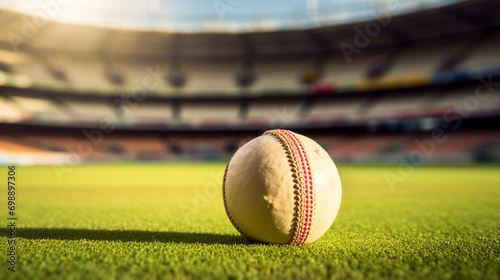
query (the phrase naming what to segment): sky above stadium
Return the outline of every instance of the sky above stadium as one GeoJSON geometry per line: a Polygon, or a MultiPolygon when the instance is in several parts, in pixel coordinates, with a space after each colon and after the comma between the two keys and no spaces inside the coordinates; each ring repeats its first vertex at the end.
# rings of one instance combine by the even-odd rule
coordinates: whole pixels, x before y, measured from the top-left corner
{"type": "Polygon", "coordinates": [[[145,0],[26,0],[22,1],[14,0],[0,0],[0,7],[32,15],[43,15],[53,20],[83,24],[107,26],[122,28],[142,29],[207,30],[220,29],[239,30],[251,28],[261,28],[280,29],[317,26],[321,22],[326,24],[339,23],[374,18],[383,10],[392,5],[400,8],[394,12],[401,13],[407,11],[455,2],[461,0],[271,0],[145,0]]]}

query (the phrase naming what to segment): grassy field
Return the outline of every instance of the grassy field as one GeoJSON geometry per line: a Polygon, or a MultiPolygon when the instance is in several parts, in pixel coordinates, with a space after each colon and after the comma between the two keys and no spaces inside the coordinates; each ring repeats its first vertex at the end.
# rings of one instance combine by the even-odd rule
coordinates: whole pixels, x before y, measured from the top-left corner
{"type": "MultiPolygon", "coordinates": [[[[224,164],[162,165],[101,165],[72,167],[64,169],[49,167],[17,167],[17,209],[16,272],[8,272],[7,255],[9,246],[6,226],[1,231],[2,257],[0,279],[140,279],[205,278],[209,279],[270,278],[293,279],[334,278],[375,279],[388,278],[431,279],[499,279],[500,273],[500,166],[452,167],[419,167],[411,172],[393,167],[339,166],[344,194],[340,212],[331,229],[316,243],[300,246],[268,245],[248,242],[233,229],[224,212],[220,187],[224,164]]],[[[7,224],[7,189],[3,187],[1,199],[3,221],[7,224]]],[[[1,167],[0,182],[7,186],[7,167],[1,167]]]]}

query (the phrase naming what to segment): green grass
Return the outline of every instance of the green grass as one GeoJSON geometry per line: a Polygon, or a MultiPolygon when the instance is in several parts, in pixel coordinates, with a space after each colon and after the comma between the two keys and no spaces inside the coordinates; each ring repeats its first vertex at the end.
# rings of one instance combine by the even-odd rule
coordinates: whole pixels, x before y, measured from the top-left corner
{"type": "MultiPolygon", "coordinates": [[[[6,261],[7,247],[6,226],[1,230],[1,279],[141,279],[206,278],[210,279],[269,278],[292,279],[333,278],[371,279],[390,278],[429,279],[499,279],[500,272],[500,166],[451,167],[419,167],[393,187],[389,186],[385,180],[386,173],[399,174],[398,167],[354,166],[341,166],[339,170],[342,178],[344,195],[340,212],[331,229],[315,243],[301,246],[268,245],[248,242],[233,229],[224,212],[220,187],[224,164],[178,165],[90,165],[61,170],[50,167],[17,167],[17,222],[18,228],[16,273],[9,272],[6,261]],[[60,178],[55,174],[66,171],[60,178]]],[[[2,215],[5,225],[7,216],[6,187],[1,195],[2,215]]],[[[6,185],[7,168],[1,167],[0,183],[6,185]]]]}

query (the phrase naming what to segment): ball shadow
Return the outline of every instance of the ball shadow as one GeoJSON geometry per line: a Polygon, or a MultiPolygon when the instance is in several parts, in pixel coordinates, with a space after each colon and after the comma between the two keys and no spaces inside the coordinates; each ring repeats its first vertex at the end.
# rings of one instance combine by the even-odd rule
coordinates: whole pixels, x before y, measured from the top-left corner
{"type": "Polygon", "coordinates": [[[240,244],[251,244],[244,237],[237,235],[233,235],[209,233],[183,232],[162,232],[150,231],[128,230],[98,230],[78,229],[56,228],[18,228],[16,232],[17,237],[21,238],[34,239],[69,240],[93,240],[97,241],[148,242],[178,243],[189,244],[223,244],[227,245],[240,244]]]}

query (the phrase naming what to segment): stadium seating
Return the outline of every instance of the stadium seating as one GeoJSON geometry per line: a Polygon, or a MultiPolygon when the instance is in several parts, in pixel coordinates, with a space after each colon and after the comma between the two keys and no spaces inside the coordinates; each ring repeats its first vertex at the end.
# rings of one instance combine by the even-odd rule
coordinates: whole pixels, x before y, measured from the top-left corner
{"type": "Polygon", "coordinates": [[[488,33],[484,39],[480,40],[474,50],[459,65],[459,68],[464,69],[475,69],[486,66],[498,66],[500,63],[500,56],[499,52],[500,40],[500,33],[488,33]]]}
{"type": "Polygon", "coordinates": [[[288,125],[293,125],[299,123],[299,113],[304,101],[297,101],[279,100],[281,101],[267,102],[252,102],[249,107],[245,123],[245,125],[271,127],[280,127],[288,125]]]}
{"type": "Polygon", "coordinates": [[[22,121],[28,118],[27,112],[26,112],[21,108],[11,99],[4,97],[0,95],[0,121],[5,122],[17,122],[22,121]]]}
{"type": "Polygon", "coordinates": [[[101,59],[95,55],[84,55],[76,53],[67,54],[65,53],[53,53],[49,54],[45,54],[45,56],[50,58],[50,63],[57,66],[65,74],[68,85],[67,89],[76,92],[98,92],[104,94],[114,92],[114,86],[106,77],[105,68],[101,59]]]}
{"type": "Polygon", "coordinates": [[[440,115],[447,112],[451,117],[451,113],[462,115],[464,117],[468,117],[471,115],[478,115],[492,113],[497,113],[500,107],[500,93],[495,91],[490,93],[486,90],[480,91],[478,95],[476,92],[476,87],[460,87],[447,92],[443,92],[441,96],[431,103],[430,113],[440,115]]]}
{"type": "Polygon", "coordinates": [[[154,136],[139,136],[127,135],[126,137],[114,134],[104,135],[104,138],[103,142],[100,148],[105,151],[112,154],[126,155],[131,158],[146,160],[144,159],[165,159],[169,153],[167,143],[159,138],[154,136]]]}
{"type": "Polygon", "coordinates": [[[334,123],[337,122],[348,122],[357,121],[360,116],[360,110],[363,103],[366,102],[367,97],[365,96],[364,98],[360,97],[360,98],[331,99],[329,100],[318,100],[314,103],[310,109],[308,114],[304,117],[304,123],[309,124],[334,123]]]}
{"type": "Polygon", "coordinates": [[[193,160],[218,160],[222,158],[225,159],[229,158],[231,154],[235,152],[238,147],[245,143],[249,139],[245,139],[229,136],[222,136],[201,137],[177,136],[170,136],[165,140],[168,142],[173,154],[185,158],[193,160]]]}
{"type": "MultiPolygon", "coordinates": [[[[244,60],[240,57],[222,56],[217,58],[195,57],[180,59],[178,66],[187,76],[186,86],[176,89],[169,85],[166,75],[173,70],[171,58],[165,55],[156,57],[152,56],[142,57],[127,55],[104,55],[73,52],[57,52],[53,50],[40,52],[27,51],[18,53],[0,48],[0,54],[7,58],[5,64],[15,73],[24,74],[33,81],[33,87],[43,89],[51,89],[59,91],[68,90],[72,92],[93,92],[116,94],[122,92],[131,92],[139,87],[143,87],[144,79],[158,67],[165,76],[156,78],[153,88],[147,90],[153,94],[168,95],[179,93],[186,95],[193,94],[208,94],[215,95],[245,92],[237,84],[235,78],[242,67],[244,60]],[[110,72],[116,72],[123,80],[123,86],[110,80],[110,72]]],[[[481,40],[477,39],[478,45],[471,49],[469,45],[472,36],[460,36],[442,41],[421,42],[410,44],[396,51],[386,50],[363,50],[350,56],[348,61],[341,52],[334,52],[326,60],[320,82],[337,86],[365,79],[373,68],[385,63],[389,68],[381,72],[383,77],[394,77],[394,87],[398,87],[398,77],[409,77],[416,74],[431,74],[437,71],[452,57],[463,57],[457,60],[458,69],[477,69],[498,64],[496,50],[499,43],[498,33],[481,40]]],[[[280,56],[267,56],[261,55],[254,58],[251,65],[257,77],[254,84],[247,93],[268,93],[285,92],[292,94],[305,91],[307,87],[301,83],[300,77],[303,72],[312,66],[316,58],[314,55],[299,55],[292,58],[280,56]]]]}
{"type": "Polygon", "coordinates": [[[20,73],[28,76],[33,82],[33,87],[40,89],[62,90],[68,87],[68,82],[57,78],[50,72],[52,66],[48,64],[42,60],[31,53],[21,53],[20,56],[21,58],[10,64],[12,71],[16,73],[20,73]]]}
{"type": "Polygon", "coordinates": [[[127,105],[122,106],[121,110],[121,114],[119,117],[121,121],[120,123],[129,126],[140,126],[144,125],[155,126],[166,126],[173,123],[173,112],[171,104],[146,103],[142,102],[134,102],[133,104],[127,105]]]}
{"type": "Polygon", "coordinates": [[[415,73],[431,73],[436,72],[447,58],[460,52],[468,42],[469,37],[460,37],[451,39],[435,41],[436,42],[422,42],[409,45],[405,47],[397,54],[394,62],[385,74],[388,76],[398,76],[415,73]]]}
{"type": "Polygon", "coordinates": [[[429,135],[420,136],[415,139],[418,141],[411,141],[409,145],[401,152],[404,154],[422,154],[431,160],[438,161],[444,161],[463,160],[475,156],[475,151],[483,145],[489,143],[496,143],[500,142],[500,133],[497,131],[477,131],[473,132],[459,132],[445,133],[438,142],[433,140],[429,135]],[[424,143],[424,141],[430,142],[433,144],[426,144],[425,149],[417,143],[424,143]]]}
{"type": "Polygon", "coordinates": [[[393,153],[397,152],[402,146],[407,145],[407,143],[411,141],[412,137],[411,135],[399,134],[393,134],[389,135],[347,135],[341,138],[336,139],[327,150],[333,158],[341,162],[360,161],[376,161],[380,159],[379,155],[387,151],[391,151],[393,153]]]}
{"type": "MultiPolygon", "coordinates": [[[[17,134],[17,138],[21,139],[22,143],[28,146],[49,151],[71,153],[78,155],[78,157],[87,158],[91,159],[97,157],[102,157],[106,155],[106,152],[96,145],[82,133],[63,133],[55,137],[49,134],[35,134],[27,132],[17,134]]],[[[95,141],[101,141],[101,139],[96,138],[95,141]]]]}
{"type": "MultiPolygon", "coordinates": [[[[300,30],[280,30],[231,34],[204,32],[197,33],[163,32],[152,30],[132,30],[58,23],[53,21],[26,41],[14,47],[8,36],[9,32],[23,35],[26,30],[22,15],[6,11],[0,13],[0,22],[4,31],[0,36],[0,124],[19,133],[0,137],[0,148],[20,152],[77,153],[87,139],[80,131],[97,127],[104,121],[116,126],[116,133],[108,134],[84,156],[85,160],[148,159],[168,160],[173,158],[218,159],[225,158],[238,146],[259,132],[270,127],[298,129],[318,133],[318,142],[340,161],[374,161],[408,155],[417,150],[415,139],[427,139],[426,129],[450,126],[446,117],[457,116],[464,120],[490,125],[492,131],[498,129],[494,125],[500,115],[500,94],[498,90],[477,94],[478,74],[488,81],[490,73],[496,82],[500,67],[498,21],[494,18],[482,21],[479,14],[487,10],[481,5],[468,2],[476,8],[477,16],[465,16],[468,12],[467,5],[451,7],[444,19],[438,10],[416,12],[409,15],[394,15],[390,25],[346,57],[339,44],[347,42],[356,45],[356,29],[372,22],[345,23],[300,30]],[[27,127],[61,129],[64,133],[56,136],[26,131],[27,127]],[[238,77],[249,84],[245,87],[238,86],[238,77]],[[141,93],[141,98],[134,100],[129,97],[141,93]],[[185,132],[202,134],[190,137],[185,132]],[[419,125],[428,121],[431,125],[419,125]]],[[[436,148],[435,158],[474,157],[476,153],[498,149],[498,136],[489,132],[470,133],[467,126],[464,132],[449,131],[447,144],[436,148]]]]}
{"type": "Polygon", "coordinates": [[[262,56],[255,59],[255,64],[254,68],[257,75],[257,80],[255,84],[252,88],[252,91],[258,93],[272,93],[285,91],[292,94],[305,89],[305,86],[300,83],[300,76],[304,70],[310,67],[314,60],[314,56],[303,56],[293,57],[292,59],[284,58],[278,58],[262,56]]]}
{"type": "Polygon", "coordinates": [[[242,62],[239,58],[220,58],[218,59],[197,59],[183,60],[180,67],[187,74],[187,82],[181,91],[185,94],[218,95],[232,93],[232,94],[240,92],[235,79],[242,62]]]}
{"type": "Polygon", "coordinates": [[[170,62],[164,57],[156,58],[152,57],[114,56],[109,56],[108,59],[111,67],[123,75],[124,85],[119,89],[129,95],[135,91],[146,90],[150,93],[164,96],[173,94],[173,89],[168,84],[165,76],[160,75],[157,71],[158,68],[161,73],[168,73],[170,69],[170,62]]]}
{"type": "MultiPolygon", "coordinates": [[[[253,138],[244,134],[238,137],[225,135],[201,136],[194,137],[187,135],[157,135],[147,132],[139,134],[105,133],[100,136],[93,135],[89,136],[81,131],[73,132],[67,131],[58,135],[25,132],[0,136],[0,151],[30,155],[52,155],[50,161],[58,160],[63,164],[69,155],[74,155],[72,160],[83,161],[103,160],[108,161],[129,159],[134,160],[167,160],[171,159],[212,160],[226,159],[240,146],[253,138]],[[66,158],[60,156],[66,154],[66,158]]],[[[439,141],[432,138],[432,132],[393,133],[352,133],[308,134],[325,148],[336,162],[371,162],[375,163],[400,161],[406,158],[420,164],[424,161],[435,162],[458,162],[482,160],[500,156],[500,130],[482,130],[474,131],[457,131],[451,130],[445,131],[439,141]]]]}
{"type": "Polygon", "coordinates": [[[36,122],[49,123],[53,124],[64,123],[70,123],[70,117],[56,104],[49,99],[41,98],[26,97],[16,96],[10,96],[11,99],[25,115],[25,119],[36,122]]]}
{"type": "Polygon", "coordinates": [[[181,107],[180,120],[180,124],[195,127],[216,127],[233,126],[240,123],[239,107],[233,103],[217,103],[213,104],[199,103],[186,103],[181,107]]]}
{"type": "Polygon", "coordinates": [[[32,147],[20,144],[15,141],[11,141],[5,140],[1,139],[3,140],[0,140],[0,150],[3,151],[13,153],[28,154],[32,154],[47,153],[48,151],[41,149],[39,149],[32,147]]]}
{"type": "Polygon", "coordinates": [[[327,61],[323,81],[338,85],[347,82],[353,82],[366,76],[370,68],[383,61],[384,58],[389,54],[385,51],[362,50],[359,54],[352,54],[348,61],[342,53],[334,53],[327,61]]]}
{"type": "Polygon", "coordinates": [[[395,118],[402,119],[411,117],[415,118],[424,115],[428,109],[428,103],[432,102],[434,93],[433,90],[427,90],[409,94],[406,92],[392,92],[389,94],[381,94],[375,101],[371,103],[362,116],[363,119],[367,121],[382,118],[395,118]]]}
{"type": "Polygon", "coordinates": [[[102,122],[116,123],[117,119],[116,114],[112,111],[111,104],[104,102],[106,101],[97,102],[82,100],[67,99],[64,103],[63,109],[70,114],[71,121],[76,124],[81,123],[91,123],[98,124],[102,122]]]}

